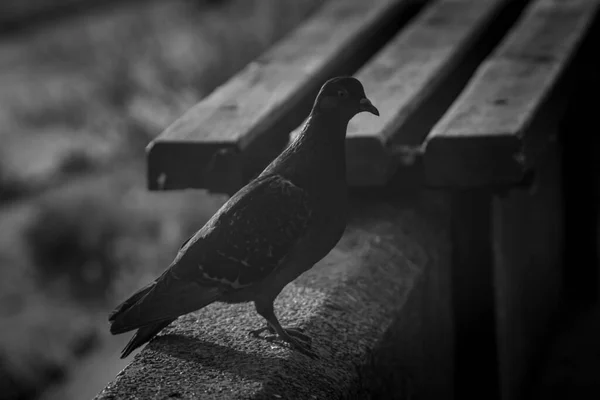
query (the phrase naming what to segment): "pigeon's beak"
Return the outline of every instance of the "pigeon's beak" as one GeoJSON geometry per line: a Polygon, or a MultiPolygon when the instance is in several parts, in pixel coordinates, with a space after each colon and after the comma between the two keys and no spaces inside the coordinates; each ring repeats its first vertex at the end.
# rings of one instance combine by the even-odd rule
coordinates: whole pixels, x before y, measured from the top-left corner
{"type": "Polygon", "coordinates": [[[368,112],[378,116],[380,115],[378,109],[373,105],[369,99],[365,97],[366,98],[361,99],[360,102],[360,110],[368,112]]]}

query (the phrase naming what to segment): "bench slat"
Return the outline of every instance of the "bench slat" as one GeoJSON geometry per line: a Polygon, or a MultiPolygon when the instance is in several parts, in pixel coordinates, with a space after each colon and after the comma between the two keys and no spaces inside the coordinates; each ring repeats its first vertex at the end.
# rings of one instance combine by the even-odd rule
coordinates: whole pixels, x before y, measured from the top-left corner
{"type": "Polygon", "coordinates": [[[150,189],[208,188],[217,182],[229,181],[232,191],[242,184],[245,154],[252,143],[277,135],[285,141],[290,130],[299,124],[310,109],[310,104],[321,84],[328,78],[334,75],[353,72],[377,47],[384,39],[382,35],[392,35],[389,31],[422,1],[414,0],[332,0],[327,3],[309,20],[288,37],[281,41],[201,102],[187,112],[148,146],[148,176],[150,189]],[[289,119],[282,125],[289,128],[285,132],[280,121],[285,118],[289,119]]]}
{"type": "Polygon", "coordinates": [[[397,168],[398,162],[391,147],[421,146],[433,122],[427,127],[428,121],[420,121],[418,128],[414,123],[415,113],[427,114],[435,104],[424,104],[429,100],[440,95],[448,81],[454,79],[456,73],[467,57],[471,57],[476,47],[489,33],[491,22],[499,17],[513,1],[509,0],[486,0],[482,1],[462,0],[442,0],[433,4],[408,27],[375,56],[357,75],[365,86],[368,95],[380,110],[381,117],[362,114],[352,120],[348,128],[347,153],[349,183],[354,186],[371,185],[384,185],[397,168]]]}
{"type": "Polygon", "coordinates": [[[571,63],[597,14],[600,2],[593,0],[539,0],[531,5],[516,26],[493,54],[478,70],[466,89],[430,133],[427,139],[425,155],[425,170],[428,182],[435,186],[453,186],[514,185],[523,180],[532,162],[528,157],[525,142],[536,136],[537,119],[556,118],[560,110],[551,103],[563,102],[565,96],[556,95],[559,84],[564,81],[566,70],[571,63]]]}

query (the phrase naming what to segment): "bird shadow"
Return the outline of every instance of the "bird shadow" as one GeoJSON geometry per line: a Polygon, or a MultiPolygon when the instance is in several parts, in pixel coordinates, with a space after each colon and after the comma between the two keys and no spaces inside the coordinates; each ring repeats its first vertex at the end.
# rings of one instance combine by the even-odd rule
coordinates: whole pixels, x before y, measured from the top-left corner
{"type": "MultiPolygon", "coordinates": [[[[266,371],[276,371],[288,366],[300,357],[309,358],[299,354],[294,353],[278,356],[265,356],[251,351],[247,352],[196,338],[173,333],[160,336],[151,342],[149,346],[154,352],[165,354],[189,363],[197,364],[203,368],[211,368],[225,372],[229,372],[241,377],[250,378],[256,381],[262,381],[266,379],[271,375],[266,371]]],[[[267,340],[262,338],[255,338],[254,340],[267,340]]]]}

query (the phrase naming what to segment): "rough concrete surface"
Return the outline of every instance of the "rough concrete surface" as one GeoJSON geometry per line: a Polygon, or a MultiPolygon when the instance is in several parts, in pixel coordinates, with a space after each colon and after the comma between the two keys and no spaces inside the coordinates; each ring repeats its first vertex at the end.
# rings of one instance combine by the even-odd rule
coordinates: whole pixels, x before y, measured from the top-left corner
{"type": "Polygon", "coordinates": [[[355,397],[359,391],[361,370],[369,362],[372,350],[381,346],[381,339],[396,340],[385,333],[394,321],[402,317],[401,311],[425,266],[436,261],[442,229],[436,226],[435,211],[439,204],[436,196],[419,194],[401,204],[397,201],[385,203],[380,201],[358,201],[353,205],[352,214],[346,233],[336,248],[312,269],[284,289],[275,303],[276,311],[283,326],[302,327],[313,339],[313,348],[321,358],[314,360],[290,349],[284,344],[251,337],[247,331],[264,326],[264,321],[256,313],[252,304],[230,305],[218,303],[182,317],[149,345],[95,399],[166,399],[223,398],[246,399],[272,398],[323,399],[355,397]]]}

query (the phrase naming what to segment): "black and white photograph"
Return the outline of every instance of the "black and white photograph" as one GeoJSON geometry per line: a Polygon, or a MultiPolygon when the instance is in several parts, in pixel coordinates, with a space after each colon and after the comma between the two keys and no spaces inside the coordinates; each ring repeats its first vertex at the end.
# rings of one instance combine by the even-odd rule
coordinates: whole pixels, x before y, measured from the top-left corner
{"type": "Polygon", "coordinates": [[[219,400],[440,399],[541,400],[600,399],[600,121],[600,0],[0,0],[0,400],[219,400]]]}

